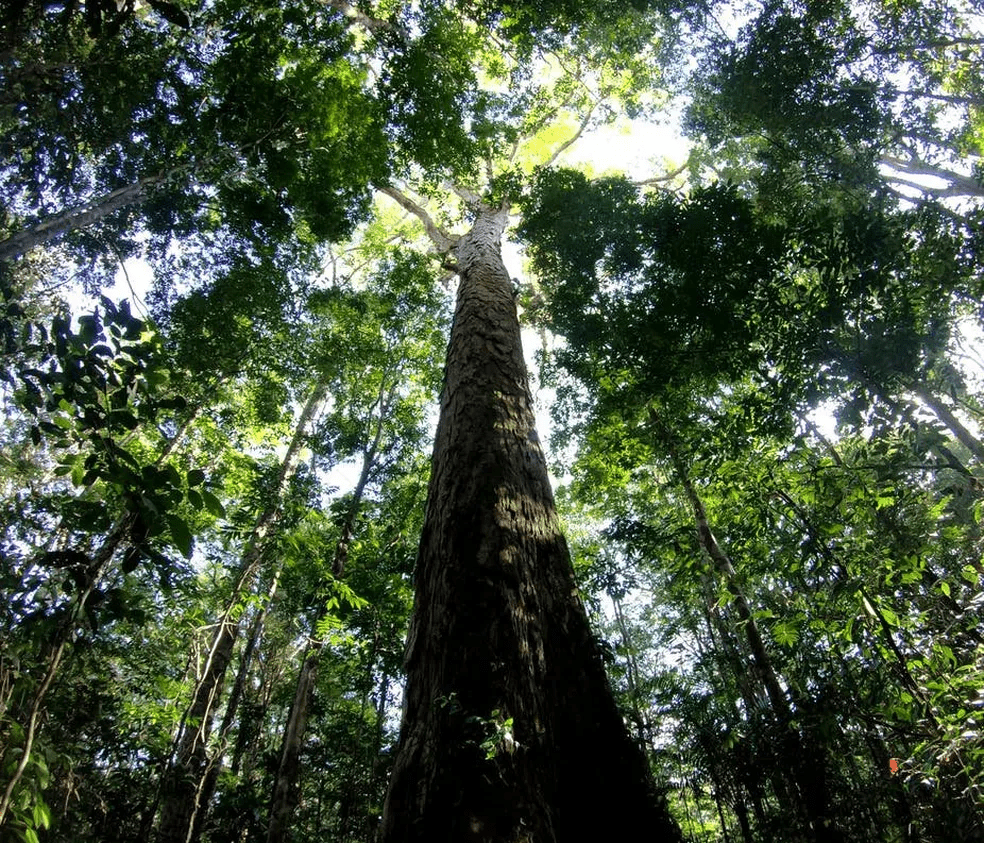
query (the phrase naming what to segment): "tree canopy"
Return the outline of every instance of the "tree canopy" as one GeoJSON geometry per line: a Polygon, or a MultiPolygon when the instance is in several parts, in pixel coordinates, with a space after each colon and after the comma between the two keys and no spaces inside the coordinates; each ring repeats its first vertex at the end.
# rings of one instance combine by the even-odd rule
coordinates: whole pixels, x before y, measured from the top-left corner
{"type": "Polygon", "coordinates": [[[809,3],[379,0],[19,2],[0,15],[0,401],[0,837],[14,841],[252,841],[474,839],[560,843],[646,825],[653,840],[834,843],[984,841],[984,570],[982,559],[984,300],[982,65],[984,18],[976,5],[922,0],[809,3]],[[647,176],[623,168],[655,124],[673,125],[679,142],[650,148],[647,176]],[[548,409],[557,519],[533,418],[534,400],[548,409]],[[571,154],[600,135],[618,140],[587,165],[571,154]],[[519,348],[519,326],[537,351],[531,395],[519,348]],[[436,822],[422,804],[452,804],[436,822]]]}

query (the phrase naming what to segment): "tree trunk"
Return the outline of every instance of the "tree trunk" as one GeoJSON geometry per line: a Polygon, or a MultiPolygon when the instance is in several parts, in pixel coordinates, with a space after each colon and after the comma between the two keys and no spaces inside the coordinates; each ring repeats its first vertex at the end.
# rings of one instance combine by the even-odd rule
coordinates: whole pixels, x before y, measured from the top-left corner
{"type": "Polygon", "coordinates": [[[0,242],[0,261],[15,258],[51,241],[64,234],[93,224],[125,207],[142,202],[153,186],[186,168],[180,167],[163,173],[149,175],[88,203],[61,212],[26,229],[16,232],[0,242]]]}
{"type": "MultiPolygon", "coordinates": [[[[305,650],[295,691],[295,697],[290,709],[282,741],[279,767],[274,785],[269,817],[267,843],[283,843],[289,830],[291,817],[297,803],[300,755],[324,645],[324,640],[313,637],[305,650]]],[[[375,467],[384,428],[388,404],[393,395],[386,396],[381,387],[379,407],[380,412],[373,441],[363,454],[363,464],[335,550],[331,574],[338,580],[343,577],[355,523],[369,479],[375,467]]],[[[318,614],[314,624],[315,630],[326,614],[323,608],[318,614]]]]}
{"type": "Polygon", "coordinates": [[[823,771],[822,759],[805,753],[804,738],[795,727],[791,704],[780,682],[730,558],[718,542],[710,526],[704,505],[693,484],[684,458],[674,446],[672,435],[655,411],[651,411],[650,418],[673,464],[693,513],[700,546],[712,562],[715,569],[723,578],[730,593],[752,657],[752,664],[770,702],[783,741],[779,751],[793,796],[815,843],[839,843],[842,835],[833,824],[823,771]]]}
{"type": "Polygon", "coordinates": [[[300,669],[293,702],[291,706],[282,740],[280,764],[274,784],[267,838],[268,842],[285,840],[296,803],[297,783],[300,771],[300,752],[306,727],[320,660],[321,647],[306,652],[300,669]]]}
{"type": "Polygon", "coordinates": [[[644,757],[629,736],[615,703],[574,579],[568,550],[555,511],[545,461],[537,438],[511,282],[499,253],[507,208],[483,209],[457,246],[458,302],[449,345],[425,520],[415,572],[415,605],[407,645],[407,677],[402,727],[380,831],[383,843],[465,841],[558,843],[630,839],[679,840],[679,834],[653,789],[644,757]]]}
{"type": "Polygon", "coordinates": [[[694,514],[700,544],[718,572],[724,577],[727,589],[732,596],[740,623],[744,630],[747,642],[753,658],[753,663],[778,720],[786,725],[792,721],[792,714],[788,698],[782,688],[770,657],[766,649],[752,611],[738,581],[737,575],[730,558],[718,543],[709,525],[704,506],[693,485],[686,466],[683,461],[671,446],[667,445],[674,466],[684,488],[686,496],[694,514]]]}
{"type": "Polygon", "coordinates": [[[218,732],[218,746],[212,754],[202,786],[200,801],[204,808],[197,813],[192,839],[196,840],[200,838],[209,814],[208,808],[215,793],[220,775],[224,768],[223,760],[229,744],[229,736],[245,692],[246,683],[250,675],[253,658],[263,636],[266,620],[276,598],[283,569],[282,561],[274,573],[263,605],[254,618],[247,636],[245,646],[240,656],[236,678],[229,695],[218,732]]]}
{"type": "Polygon", "coordinates": [[[206,662],[184,717],[173,760],[163,788],[163,800],[157,838],[162,843],[189,843],[194,837],[198,812],[204,807],[201,800],[207,769],[207,748],[226,673],[238,636],[242,598],[251,590],[259,571],[267,535],[274,526],[279,515],[281,498],[299,455],[308,424],[320,406],[325,393],[325,385],[319,383],[313,390],[298,420],[292,440],[283,459],[273,493],[274,498],[257,520],[239,566],[239,572],[226,609],[217,626],[206,662]]]}
{"type": "Polygon", "coordinates": [[[626,673],[628,688],[628,695],[631,708],[630,717],[637,729],[637,740],[641,749],[645,750],[650,743],[651,729],[646,715],[641,706],[640,677],[636,656],[636,650],[631,638],[620,599],[613,594],[610,594],[616,620],[624,645],[626,653],[626,673]]]}
{"type": "Polygon", "coordinates": [[[979,462],[984,463],[984,444],[968,430],[950,408],[945,405],[940,399],[927,389],[923,388],[917,388],[913,390],[921,401],[926,404],[955,437],[979,462]]]}
{"type": "MultiPolygon", "coordinates": [[[[385,720],[391,679],[384,667],[383,673],[379,681],[378,692],[375,709],[375,721],[368,783],[367,788],[374,806],[381,795],[380,790],[383,761],[381,754],[385,729],[385,720]]],[[[377,836],[377,822],[375,816],[367,816],[364,831],[364,837],[365,843],[375,843],[377,836]]]]}

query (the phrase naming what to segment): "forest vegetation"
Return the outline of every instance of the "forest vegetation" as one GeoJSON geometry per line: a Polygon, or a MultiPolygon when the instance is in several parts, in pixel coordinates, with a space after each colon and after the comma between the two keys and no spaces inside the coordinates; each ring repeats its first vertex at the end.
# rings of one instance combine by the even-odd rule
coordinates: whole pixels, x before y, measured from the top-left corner
{"type": "Polygon", "coordinates": [[[984,840],[984,14],[978,0],[358,0],[12,0],[0,16],[0,842],[211,843],[652,840],[656,843],[970,843],[984,840]],[[652,124],[680,132],[681,144],[638,149],[652,124]],[[612,147],[591,163],[574,153],[602,132],[612,147]],[[642,151],[650,164],[643,178],[622,165],[642,151]],[[549,409],[549,432],[536,429],[536,411],[549,409]]]}

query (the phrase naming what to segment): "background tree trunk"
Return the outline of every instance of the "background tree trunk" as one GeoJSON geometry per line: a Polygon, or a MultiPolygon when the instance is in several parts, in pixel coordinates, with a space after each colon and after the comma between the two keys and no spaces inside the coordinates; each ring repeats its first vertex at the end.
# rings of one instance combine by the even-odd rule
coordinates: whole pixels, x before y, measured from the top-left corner
{"type": "MultiPolygon", "coordinates": [[[[274,784],[269,815],[267,843],[283,843],[289,831],[291,818],[297,803],[301,753],[325,641],[317,636],[317,627],[327,615],[327,609],[323,607],[318,613],[312,626],[313,635],[303,654],[293,701],[285,724],[280,754],[280,762],[274,784]]],[[[375,468],[381,442],[389,399],[380,390],[380,412],[373,441],[364,452],[362,468],[348,508],[333,558],[332,574],[337,580],[343,577],[356,521],[371,474],[375,468]]]]}
{"type": "Polygon", "coordinates": [[[318,383],[312,391],[299,417],[292,440],[282,461],[274,489],[274,497],[256,522],[239,566],[239,572],[225,611],[217,626],[206,663],[184,717],[171,768],[166,774],[158,836],[159,843],[189,843],[194,837],[199,811],[203,810],[202,797],[207,775],[208,746],[226,675],[240,630],[240,612],[242,599],[252,588],[259,571],[268,534],[275,527],[287,483],[296,465],[308,426],[324,399],[326,388],[325,383],[318,383]]]}
{"type": "Polygon", "coordinates": [[[187,168],[181,167],[165,173],[152,174],[78,207],[67,209],[26,229],[16,232],[0,242],[0,261],[18,257],[65,234],[91,225],[126,207],[140,203],[145,199],[150,189],[170,176],[187,168]]]}

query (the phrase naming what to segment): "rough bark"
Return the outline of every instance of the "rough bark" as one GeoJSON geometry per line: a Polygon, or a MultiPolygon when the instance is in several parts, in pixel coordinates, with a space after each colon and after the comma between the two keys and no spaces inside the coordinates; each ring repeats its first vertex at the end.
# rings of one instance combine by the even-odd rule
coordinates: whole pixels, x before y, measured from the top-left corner
{"type": "Polygon", "coordinates": [[[483,209],[457,247],[458,302],[449,346],[425,521],[417,560],[415,605],[407,646],[407,677],[402,729],[380,830],[383,843],[466,841],[559,843],[626,839],[677,840],[679,835],[652,788],[645,760],[629,736],[615,703],[574,580],[569,553],[556,516],[545,462],[537,437],[510,278],[501,260],[499,243],[506,221],[505,209],[483,209]]]}

